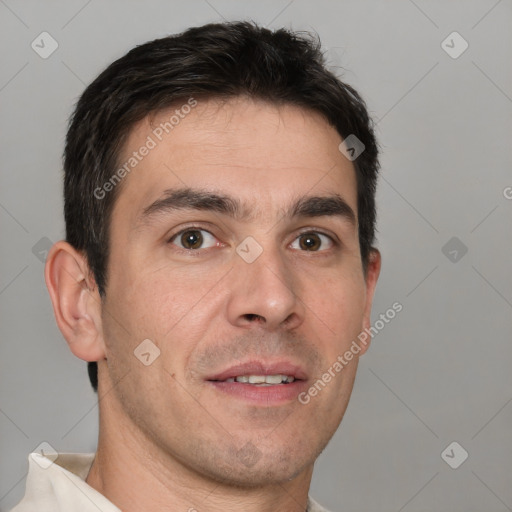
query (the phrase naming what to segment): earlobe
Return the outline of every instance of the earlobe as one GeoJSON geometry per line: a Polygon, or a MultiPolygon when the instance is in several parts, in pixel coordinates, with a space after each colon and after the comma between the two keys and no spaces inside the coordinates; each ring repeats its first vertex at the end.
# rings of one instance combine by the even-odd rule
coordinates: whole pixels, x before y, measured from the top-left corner
{"type": "Polygon", "coordinates": [[[86,361],[97,361],[105,359],[105,352],[102,333],[101,316],[101,300],[96,286],[91,276],[85,257],[68,243],[64,241],[59,241],[53,246],[48,255],[45,268],[45,280],[51,299],[57,324],[74,355],[86,361]]]}
{"type": "Polygon", "coordinates": [[[365,276],[366,298],[362,330],[359,340],[359,345],[361,349],[360,355],[364,354],[368,348],[372,337],[369,335],[371,323],[371,310],[376,286],[381,268],[381,253],[375,248],[371,248],[367,269],[365,276]]]}

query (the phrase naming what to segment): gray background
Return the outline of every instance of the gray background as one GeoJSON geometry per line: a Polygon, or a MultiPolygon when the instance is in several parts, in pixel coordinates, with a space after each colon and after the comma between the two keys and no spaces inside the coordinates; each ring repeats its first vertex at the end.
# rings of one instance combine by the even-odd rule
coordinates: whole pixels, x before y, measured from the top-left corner
{"type": "MultiPolygon", "coordinates": [[[[332,66],[347,68],[343,77],[363,94],[374,117],[383,151],[379,192],[378,245],[383,255],[383,268],[374,303],[374,320],[397,300],[404,308],[373,340],[371,349],[362,359],[352,399],[342,426],[318,461],[310,492],[331,511],[512,511],[512,403],[511,341],[512,274],[510,270],[512,203],[512,182],[510,142],[512,119],[512,5],[510,0],[432,1],[421,0],[353,1],[148,1],[144,2],[84,0],[52,2],[0,0],[0,33],[3,60],[0,72],[0,92],[2,145],[0,202],[1,244],[0,511],[6,511],[23,496],[28,453],[45,440],[60,451],[95,451],[98,407],[87,378],[85,363],[72,356],[55,324],[40,259],[46,243],[63,238],[60,160],[68,115],[82,90],[106,65],[136,44],[199,24],[226,19],[253,19],[264,25],[316,31],[320,36],[332,66]],[[48,31],[60,46],[48,59],[42,59],[30,46],[42,31],[48,31]],[[470,455],[458,469],[452,469],[441,457],[442,450],[456,440],[470,455]],[[470,44],[459,58],[451,58],[440,44],[455,30],[470,44]]],[[[447,41],[452,53],[462,47],[453,37],[447,41]]],[[[450,453],[452,462],[460,457],[460,448],[450,453]]]]}

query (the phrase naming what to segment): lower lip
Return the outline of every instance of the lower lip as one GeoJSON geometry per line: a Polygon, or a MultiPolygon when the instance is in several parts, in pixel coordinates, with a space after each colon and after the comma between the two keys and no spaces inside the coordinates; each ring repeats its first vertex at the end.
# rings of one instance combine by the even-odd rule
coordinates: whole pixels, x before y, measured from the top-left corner
{"type": "Polygon", "coordinates": [[[206,381],[219,391],[226,394],[240,398],[247,401],[268,406],[271,405],[279,405],[296,399],[300,392],[307,388],[306,381],[298,380],[287,384],[281,384],[269,386],[259,386],[246,383],[213,381],[206,381]]]}

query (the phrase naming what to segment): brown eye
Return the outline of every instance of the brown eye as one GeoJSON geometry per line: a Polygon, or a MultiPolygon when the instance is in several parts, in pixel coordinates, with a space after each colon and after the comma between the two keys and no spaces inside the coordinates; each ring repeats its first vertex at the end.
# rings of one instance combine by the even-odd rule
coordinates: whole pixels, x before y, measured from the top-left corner
{"type": "Polygon", "coordinates": [[[299,249],[304,251],[317,252],[328,249],[332,247],[333,243],[332,239],[328,236],[324,234],[315,232],[301,234],[297,239],[299,242],[299,249]],[[323,248],[321,247],[327,243],[327,248],[323,248]]]}
{"type": "Polygon", "coordinates": [[[188,231],[180,235],[180,241],[183,247],[187,249],[196,249],[200,247],[202,243],[203,239],[202,235],[201,235],[200,231],[195,230],[193,231],[188,231]]]}
{"type": "Polygon", "coordinates": [[[216,245],[216,240],[214,236],[206,230],[200,229],[191,229],[189,228],[178,233],[171,238],[170,242],[185,250],[199,250],[197,249],[212,247],[216,245]],[[202,246],[205,244],[210,244],[206,247],[202,246]]]}

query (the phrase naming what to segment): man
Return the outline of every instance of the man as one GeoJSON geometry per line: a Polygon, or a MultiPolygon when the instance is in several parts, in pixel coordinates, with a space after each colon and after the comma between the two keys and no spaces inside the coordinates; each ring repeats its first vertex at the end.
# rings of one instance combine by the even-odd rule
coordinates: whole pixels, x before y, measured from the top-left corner
{"type": "Polygon", "coordinates": [[[210,24],[139,46],[107,68],[83,93],[69,126],[64,160],[66,240],[56,243],[47,258],[45,275],[57,322],[74,355],[88,362],[90,379],[99,396],[100,425],[97,454],[30,454],[26,496],[14,511],[203,511],[324,511],[308,494],[314,463],[339,426],[350,397],[359,358],[369,343],[359,334],[369,327],[371,304],[380,269],[380,253],[373,247],[375,223],[375,188],[378,166],[376,142],[365,105],[357,93],[325,69],[317,41],[283,30],[273,32],[248,23],[210,24]]]}

